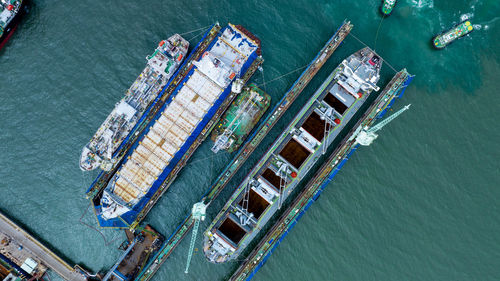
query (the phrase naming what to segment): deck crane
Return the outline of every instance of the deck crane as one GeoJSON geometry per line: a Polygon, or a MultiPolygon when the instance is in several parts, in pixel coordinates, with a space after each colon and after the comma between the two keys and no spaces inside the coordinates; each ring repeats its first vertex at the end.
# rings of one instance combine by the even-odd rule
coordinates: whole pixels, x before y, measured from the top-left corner
{"type": "Polygon", "coordinates": [[[412,104],[409,104],[404,107],[398,111],[376,125],[372,127],[371,128],[367,126],[363,128],[358,128],[357,132],[359,133],[355,134],[356,139],[356,143],[358,143],[364,146],[368,146],[379,136],[375,133],[380,130],[386,125],[397,117],[405,111],[409,109],[411,105],[412,104]]]}
{"type": "Polygon", "coordinates": [[[193,205],[192,212],[192,219],[194,222],[190,244],[187,260],[185,271],[187,275],[190,264],[195,244],[200,221],[204,221],[204,220],[206,216],[206,211],[207,205],[206,205],[202,202],[198,202],[193,205]]]}

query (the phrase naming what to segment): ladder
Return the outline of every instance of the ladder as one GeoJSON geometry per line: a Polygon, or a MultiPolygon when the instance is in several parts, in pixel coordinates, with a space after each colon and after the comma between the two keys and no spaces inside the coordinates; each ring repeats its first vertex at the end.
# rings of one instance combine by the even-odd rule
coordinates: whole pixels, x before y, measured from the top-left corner
{"type": "Polygon", "coordinates": [[[250,188],[251,184],[250,183],[251,181],[249,180],[246,185],[245,187],[243,199],[242,206],[242,210],[246,213],[248,213],[248,208],[249,196],[250,188]]]}
{"type": "Polygon", "coordinates": [[[333,120],[329,117],[333,114],[333,110],[332,108],[328,108],[324,114],[323,116],[325,120],[324,134],[324,138],[322,150],[322,155],[324,155],[327,151],[329,140],[330,135],[333,124],[332,126],[333,120]]]}
{"type": "Polygon", "coordinates": [[[282,196],[287,183],[287,173],[289,169],[288,168],[287,164],[286,164],[282,162],[282,163],[279,169],[276,173],[276,175],[280,177],[279,197],[278,200],[278,209],[280,209],[282,205],[283,201],[282,196]]]}

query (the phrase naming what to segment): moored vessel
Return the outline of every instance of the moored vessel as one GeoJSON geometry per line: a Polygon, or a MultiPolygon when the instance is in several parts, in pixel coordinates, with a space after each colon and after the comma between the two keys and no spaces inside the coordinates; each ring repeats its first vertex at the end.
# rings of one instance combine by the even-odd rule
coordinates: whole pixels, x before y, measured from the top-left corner
{"type": "Polygon", "coordinates": [[[214,263],[220,263],[236,259],[266,224],[309,171],[326,151],[328,147],[366,100],[371,92],[379,89],[376,84],[380,78],[379,73],[382,61],[378,55],[367,47],[345,59],[329,76],[293,120],[242,182],[205,232],[204,237],[204,253],[208,260],[214,263]]]}
{"type": "Polygon", "coordinates": [[[269,95],[263,91],[254,84],[250,84],[249,86],[245,86],[237,98],[233,102],[214,129],[212,133],[212,139],[214,143],[212,150],[215,154],[220,150],[225,150],[230,153],[237,150],[245,140],[266,111],[269,108],[271,99],[269,95]]]}
{"type": "Polygon", "coordinates": [[[28,12],[28,0],[0,0],[0,50],[12,35],[19,23],[23,15],[28,12]]]}
{"type": "Polygon", "coordinates": [[[125,96],[116,104],[114,109],[108,116],[87,145],[83,148],[80,159],[80,168],[85,171],[89,171],[95,169],[100,166],[105,170],[116,160],[113,155],[122,142],[129,134],[140,119],[145,111],[152,103],[180,65],[186,55],[190,43],[176,33],[167,40],[161,41],[153,54],[146,58],[148,62],[145,68],[127,91],[125,96]]]}
{"type": "Polygon", "coordinates": [[[123,162],[109,182],[94,206],[100,227],[130,227],[136,220],[143,209],[149,209],[158,197],[167,189],[162,187],[166,182],[170,183],[183,166],[186,160],[185,155],[192,155],[191,147],[195,145],[198,137],[205,128],[211,125],[211,120],[230,94],[232,82],[238,77],[243,77],[257,57],[260,46],[238,26],[229,24],[212,40],[203,55],[192,63],[188,72],[144,131],[125,156],[123,162]]]}
{"type": "Polygon", "coordinates": [[[384,0],[381,2],[383,2],[380,8],[381,13],[385,16],[389,16],[392,12],[396,4],[397,0],[384,0]]]}
{"type": "Polygon", "coordinates": [[[433,46],[438,49],[442,49],[444,48],[451,43],[460,38],[468,34],[474,30],[474,28],[471,24],[470,21],[466,20],[458,24],[449,30],[446,31],[438,35],[433,38],[433,46]]]}

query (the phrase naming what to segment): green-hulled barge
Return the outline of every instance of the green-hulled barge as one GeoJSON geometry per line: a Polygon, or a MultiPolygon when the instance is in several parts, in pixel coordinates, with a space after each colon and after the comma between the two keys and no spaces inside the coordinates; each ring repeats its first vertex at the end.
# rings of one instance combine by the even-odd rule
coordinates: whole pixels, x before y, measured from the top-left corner
{"type": "Polygon", "coordinates": [[[380,8],[380,12],[385,16],[389,16],[392,12],[396,4],[396,0],[383,0],[383,2],[380,8]]]}
{"type": "Polygon", "coordinates": [[[230,153],[236,151],[246,139],[252,130],[269,107],[271,99],[272,98],[253,83],[248,86],[243,87],[242,91],[226,112],[221,120],[214,129],[211,138],[215,142],[212,148],[212,152],[216,153],[220,150],[225,150],[230,153]]]}
{"type": "Polygon", "coordinates": [[[438,49],[442,49],[454,41],[468,34],[474,30],[473,26],[471,25],[470,21],[465,21],[460,23],[453,28],[438,35],[433,38],[433,46],[438,49]]]}

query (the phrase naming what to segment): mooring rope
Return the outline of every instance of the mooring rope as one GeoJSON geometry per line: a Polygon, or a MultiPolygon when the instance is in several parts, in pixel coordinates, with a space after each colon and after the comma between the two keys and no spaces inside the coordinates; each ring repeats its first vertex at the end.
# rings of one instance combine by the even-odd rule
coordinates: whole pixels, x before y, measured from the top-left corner
{"type": "Polygon", "coordinates": [[[261,66],[262,82],[263,82],[262,84],[264,88],[264,92],[267,93],[267,89],[266,84],[267,84],[265,80],[264,71],[263,67],[261,66]]]}
{"type": "Polygon", "coordinates": [[[193,164],[201,162],[206,160],[215,158],[219,156],[223,155],[223,153],[214,153],[214,155],[210,156],[200,159],[196,160],[185,165],[185,167],[187,167],[193,164]]]}
{"type": "Polygon", "coordinates": [[[203,30],[202,32],[193,37],[186,41],[190,41],[201,35],[207,31],[203,30]]]}
{"type": "MultiPolygon", "coordinates": [[[[363,45],[367,47],[369,47],[368,45],[358,38],[351,32],[348,34],[351,36],[363,45]]],[[[398,72],[388,61],[383,58],[381,59],[396,73],[398,72]]]]}
{"type": "Polygon", "coordinates": [[[116,238],[108,242],[108,241],[102,232],[94,226],[92,226],[82,221],[82,220],[88,211],[91,205],[91,203],[90,202],[88,206],[86,209],[83,213],[79,220],[80,224],[84,225],[85,226],[98,232],[102,237],[106,246],[107,246],[119,239],[119,237],[116,238]]]}
{"type": "Polygon", "coordinates": [[[383,20],[385,19],[385,15],[383,15],[379,23],[379,26],[378,26],[375,38],[374,47],[374,51],[376,51],[376,47],[379,33],[379,31],[381,27],[383,20]]]}
{"type": "Polygon", "coordinates": [[[259,86],[265,86],[265,85],[280,79],[286,76],[303,69],[307,67],[309,65],[305,65],[305,66],[300,67],[285,74],[279,76],[273,79],[263,83],[257,86],[261,87],[259,86]]]}
{"type": "Polygon", "coordinates": [[[180,36],[186,35],[197,31],[204,30],[205,30],[209,27],[213,25],[208,25],[208,26],[196,29],[191,31],[185,32],[179,35],[182,35],[180,36]]]}

